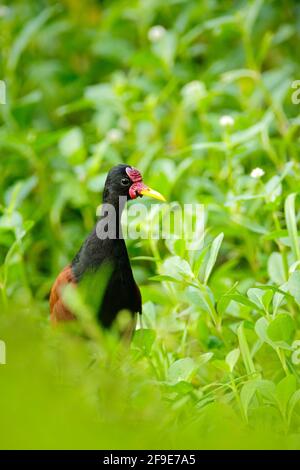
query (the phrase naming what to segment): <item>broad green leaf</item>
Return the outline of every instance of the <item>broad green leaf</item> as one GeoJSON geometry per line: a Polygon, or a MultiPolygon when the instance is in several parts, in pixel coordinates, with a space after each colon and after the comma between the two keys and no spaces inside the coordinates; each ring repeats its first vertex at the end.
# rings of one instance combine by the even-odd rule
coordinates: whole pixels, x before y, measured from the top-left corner
{"type": "MultiPolygon", "coordinates": [[[[279,308],[283,303],[285,301],[286,297],[283,293],[277,292],[275,292],[273,299],[273,316],[276,316],[279,308]]],[[[288,284],[287,282],[280,286],[280,290],[284,292],[288,290],[288,284]]]]}
{"type": "Polygon", "coordinates": [[[141,350],[145,356],[149,356],[151,352],[152,348],[154,342],[156,337],[156,333],[155,330],[151,329],[144,329],[144,328],[135,331],[132,342],[132,347],[141,350]]]}
{"type": "Polygon", "coordinates": [[[285,415],[287,410],[288,403],[290,399],[296,390],[296,380],[295,376],[291,375],[287,375],[289,376],[283,378],[276,386],[276,397],[278,401],[280,409],[283,415],[285,415]]]}
{"type": "Polygon", "coordinates": [[[197,363],[200,365],[203,365],[210,361],[210,360],[214,355],[214,353],[210,352],[202,354],[198,360],[197,359],[197,363]]]}
{"type": "Polygon", "coordinates": [[[289,267],[289,272],[290,274],[294,272],[298,268],[300,264],[300,260],[298,260],[289,267]]]}
{"type": "Polygon", "coordinates": [[[256,303],[253,302],[246,297],[241,294],[237,293],[233,293],[235,294],[226,294],[226,298],[227,297],[232,300],[233,300],[238,303],[251,308],[254,309],[258,308],[257,307],[256,303]]]}
{"type": "Polygon", "coordinates": [[[173,384],[177,383],[181,381],[185,381],[189,382],[197,370],[198,366],[192,358],[186,357],[187,358],[180,359],[174,362],[169,368],[167,376],[168,381],[173,384]]]}
{"type": "Polygon", "coordinates": [[[289,350],[293,350],[293,347],[286,342],[284,341],[274,341],[269,337],[268,332],[269,323],[267,319],[263,317],[259,319],[258,319],[255,325],[255,330],[259,338],[263,343],[267,343],[268,344],[276,351],[279,347],[283,349],[289,350]]]}
{"type": "Polygon", "coordinates": [[[215,309],[215,303],[213,295],[210,289],[206,286],[201,286],[195,287],[189,286],[186,291],[186,296],[187,300],[197,307],[202,309],[210,314],[215,324],[217,320],[217,313],[215,309]]]}
{"type": "Polygon", "coordinates": [[[284,283],[286,281],[285,276],[284,268],[281,254],[277,252],[273,252],[270,256],[268,260],[268,273],[271,280],[276,284],[280,285],[284,283]]]}
{"type": "Polygon", "coordinates": [[[189,281],[194,279],[194,275],[188,262],[178,256],[174,256],[166,259],[161,267],[160,272],[161,275],[168,276],[174,278],[178,280],[189,280],[189,281]]]}
{"type": "Polygon", "coordinates": [[[259,309],[264,311],[268,311],[269,306],[273,296],[273,292],[270,290],[265,291],[265,290],[258,288],[250,288],[247,292],[247,294],[249,298],[259,309]]]}
{"type": "Polygon", "coordinates": [[[291,344],[294,337],[295,330],[295,326],[294,321],[290,315],[286,314],[278,314],[270,323],[267,328],[267,334],[270,339],[275,342],[279,342],[281,341],[286,343],[291,344]]]}
{"type": "Polygon", "coordinates": [[[236,364],[238,360],[240,355],[240,351],[239,348],[236,348],[228,353],[225,359],[225,360],[229,367],[231,372],[233,371],[236,364]]]}
{"type": "Polygon", "coordinates": [[[241,401],[246,419],[248,418],[248,412],[249,406],[256,392],[259,392],[272,403],[274,400],[275,386],[271,381],[256,379],[258,380],[252,380],[243,385],[240,395],[241,401]]]}
{"type": "Polygon", "coordinates": [[[255,330],[259,338],[262,342],[268,342],[270,341],[267,335],[268,322],[266,318],[262,317],[258,319],[255,325],[255,330]]]}
{"type": "Polygon", "coordinates": [[[271,403],[275,403],[275,397],[276,389],[275,385],[272,381],[268,380],[263,380],[259,379],[258,381],[257,379],[257,389],[260,393],[267,401],[271,403]]]}
{"type": "Polygon", "coordinates": [[[203,262],[205,258],[206,253],[208,252],[209,246],[206,246],[200,253],[196,258],[194,263],[193,270],[195,277],[198,277],[199,275],[200,270],[202,266],[203,262]]]}
{"type": "Polygon", "coordinates": [[[230,368],[228,364],[225,360],[217,359],[215,359],[211,364],[217,369],[222,371],[226,373],[230,372],[230,368]]]}
{"type": "Polygon", "coordinates": [[[154,329],[156,325],[156,311],[154,303],[150,301],[149,301],[143,304],[143,310],[142,321],[146,328],[154,329]]]}
{"type": "Polygon", "coordinates": [[[240,393],[240,397],[243,409],[244,414],[247,420],[248,418],[248,409],[251,401],[256,391],[256,381],[250,381],[243,385],[243,386],[240,393]]]}
{"type": "Polygon", "coordinates": [[[175,392],[181,395],[185,395],[193,391],[194,389],[193,385],[189,382],[182,380],[178,382],[173,384],[167,384],[167,385],[170,390],[170,391],[175,392]]]}

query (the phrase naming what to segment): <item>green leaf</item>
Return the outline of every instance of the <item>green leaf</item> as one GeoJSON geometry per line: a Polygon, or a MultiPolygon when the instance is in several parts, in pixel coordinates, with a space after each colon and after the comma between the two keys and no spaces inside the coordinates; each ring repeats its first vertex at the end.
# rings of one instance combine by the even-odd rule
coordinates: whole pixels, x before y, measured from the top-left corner
{"type": "Polygon", "coordinates": [[[202,354],[198,360],[197,359],[197,363],[200,365],[203,365],[210,361],[210,360],[214,355],[214,353],[210,352],[202,354]]]}
{"type": "Polygon", "coordinates": [[[84,147],[84,143],[83,134],[80,128],[76,127],[68,131],[61,139],[59,143],[59,148],[63,156],[69,159],[71,159],[72,163],[80,163],[83,159],[85,154],[84,147]]]}
{"type": "Polygon", "coordinates": [[[209,278],[216,261],[221,244],[224,237],[224,233],[221,233],[214,239],[211,246],[209,258],[205,269],[204,279],[204,283],[207,284],[209,278]]]}
{"type": "Polygon", "coordinates": [[[170,277],[180,281],[185,280],[189,281],[194,279],[194,275],[188,262],[178,256],[174,256],[166,259],[161,267],[161,275],[170,277]]]}
{"type": "Polygon", "coordinates": [[[297,225],[295,211],[295,201],[296,193],[292,193],[286,198],[285,203],[285,217],[289,236],[291,244],[292,250],[295,260],[300,260],[300,251],[298,238],[297,225]]]}
{"type": "Polygon", "coordinates": [[[256,379],[257,380],[252,380],[243,385],[240,395],[241,401],[246,419],[248,418],[248,412],[249,406],[256,392],[258,391],[270,401],[272,402],[274,401],[275,385],[271,381],[256,379]]]}
{"type": "Polygon", "coordinates": [[[192,358],[186,357],[187,358],[180,359],[174,362],[169,368],[167,376],[168,381],[173,384],[177,383],[181,381],[185,381],[189,382],[195,373],[198,368],[197,364],[195,362],[192,358]]]}
{"type": "Polygon", "coordinates": [[[264,311],[267,312],[271,301],[273,296],[273,292],[270,290],[265,291],[265,290],[257,288],[250,288],[247,292],[247,294],[249,298],[259,309],[264,311]]]}
{"type": "Polygon", "coordinates": [[[276,284],[280,285],[284,283],[286,281],[284,268],[281,254],[277,252],[273,252],[270,256],[268,260],[268,273],[271,280],[276,284]]]}
{"type": "Polygon", "coordinates": [[[199,308],[209,313],[211,317],[215,324],[217,323],[217,313],[215,309],[215,303],[213,294],[210,289],[206,286],[201,286],[195,287],[189,286],[186,291],[185,295],[188,301],[199,308]]]}
{"type": "Polygon", "coordinates": [[[225,360],[229,367],[231,372],[233,372],[235,366],[238,360],[240,355],[240,351],[239,348],[237,348],[228,353],[225,359],[225,360]]]}
{"type": "MultiPolygon", "coordinates": [[[[284,301],[286,297],[283,293],[277,292],[275,292],[273,299],[273,316],[276,316],[279,308],[282,304],[284,301]]],[[[283,292],[287,291],[288,289],[288,284],[287,282],[280,286],[280,290],[283,292]]]]}
{"type": "Polygon", "coordinates": [[[266,318],[262,317],[258,319],[255,325],[255,330],[259,338],[262,342],[268,342],[270,341],[267,335],[268,322],[266,318]]]}
{"type": "Polygon", "coordinates": [[[226,373],[230,372],[230,370],[229,366],[225,360],[217,359],[215,359],[212,363],[213,366],[217,369],[222,371],[226,373]]]}
{"type": "Polygon", "coordinates": [[[283,378],[276,386],[276,398],[277,398],[280,409],[283,415],[285,415],[287,410],[288,403],[290,399],[296,390],[296,380],[295,376],[291,375],[287,375],[289,376],[283,378]]]}
{"type": "Polygon", "coordinates": [[[237,332],[239,342],[240,350],[246,370],[247,374],[252,374],[256,373],[256,371],[250,352],[245,333],[243,323],[238,327],[237,332]]]}
{"type": "Polygon", "coordinates": [[[17,37],[11,48],[9,57],[8,62],[8,68],[13,71],[17,66],[20,56],[21,58],[22,53],[27,46],[30,41],[37,33],[53,14],[58,11],[58,7],[56,4],[54,7],[50,7],[42,10],[40,14],[33,18],[27,23],[25,25],[17,37]]]}
{"type": "Polygon", "coordinates": [[[156,333],[155,330],[151,329],[144,329],[144,328],[135,331],[132,342],[132,347],[141,350],[145,356],[149,356],[151,352],[152,348],[154,342],[156,337],[156,333]]]}
{"type": "Polygon", "coordinates": [[[166,275],[157,275],[149,278],[149,280],[153,281],[164,282],[173,282],[180,283],[180,280],[179,280],[174,277],[166,275]]]}
{"type": "Polygon", "coordinates": [[[146,328],[152,328],[154,329],[156,325],[156,311],[154,303],[150,301],[149,301],[143,304],[143,311],[142,320],[143,326],[144,324],[146,328]]]}
{"type": "Polygon", "coordinates": [[[273,341],[268,335],[267,331],[269,326],[269,322],[266,318],[262,317],[263,318],[258,319],[255,325],[255,330],[259,338],[262,342],[262,343],[266,343],[270,345],[275,351],[279,347],[283,349],[289,350],[293,350],[293,347],[288,344],[287,342],[283,341],[273,341]]]}
{"type": "Polygon", "coordinates": [[[159,41],[153,45],[153,50],[156,55],[163,61],[165,65],[169,68],[173,65],[174,58],[176,51],[177,40],[175,35],[172,31],[167,31],[159,41]]]}
{"type": "Polygon", "coordinates": [[[291,344],[294,337],[295,331],[295,326],[294,321],[290,315],[286,314],[278,314],[271,322],[268,326],[267,330],[267,334],[270,339],[275,342],[279,342],[282,341],[291,344]]]}
{"type": "Polygon", "coordinates": [[[288,405],[287,415],[288,417],[288,423],[290,426],[290,424],[292,417],[293,412],[295,407],[300,400],[300,390],[296,390],[290,399],[288,405]]]}
{"type": "Polygon", "coordinates": [[[20,180],[8,189],[5,194],[5,201],[8,206],[10,211],[17,209],[23,201],[23,200],[27,198],[31,191],[36,187],[38,183],[38,179],[36,175],[34,175],[24,180],[20,180]]]}
{"type": "Polygon", "coordinates": [[[235,293],[233,294],[226,294],[226,297],[242,305],[255,309],[257,308],[257,306],[254,302],[250,301],[247,297],[242,295],[243,294],[235,293]]]}
{"type": "Polygon", "coordinates": [[[262,237],[264,241],[265,240],[279,240],[284,237],[287,237],[288,233],[287,230],[280,229],[280,230],[273,231],[268,233],[262,237]]]}
{"type": "Polygon", "coordinates": [[[259,15],[259,13],[265,1],[261,0],[255,0],[252,2],[245,5],[248,5],[247,9],[245,9],[245,18],[244,16],[245,27],[249,33],[249,35],[252,31],[257,19],[259,15]]]}
{"type": "Polygon", "coordinates": [[[196,259],[194,263],[193,270],[195,277],[198,277],[201,268],[207,252],[208,252],[209,246],[206,246],[200,253],[196,259]]]}
{"type": "Polygon", "coordinates": [[[273,202],[280,196],[282,192],[282,188],[281,179],[278,175],[274,175],[266,184],[265,187],[265,195],[268,202],[273,202]]]}
{"type": "Polygon", "coordinates": [[[294,298],[297,304],[300,305],[300,271],[296,271],[292,272],[287,283],[287,290],[294,298]]]}
{"type": "Polygon", "coordinates": [[[190,382],[184,381],[183,380],[173,384],[167,384],[170,391],[175,392],[181,395],[185,395],[193,391],[194,387],[193,386],[190,382]]]}
{"type": "Polygon", "coordinates": [[[243,386],[240,393],[240,395],[241,402],[243,409],[244,414],[247,420],[248,417],[248,409],[251,401],[254,396],[256,389],[256,382],[254,381],[250,381],[243,385],[243,386]]]}

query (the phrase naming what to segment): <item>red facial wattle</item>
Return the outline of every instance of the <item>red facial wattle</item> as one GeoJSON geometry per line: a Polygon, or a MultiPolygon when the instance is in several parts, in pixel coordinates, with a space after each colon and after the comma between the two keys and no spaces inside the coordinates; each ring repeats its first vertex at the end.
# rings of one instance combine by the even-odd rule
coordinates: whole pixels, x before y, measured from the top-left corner
{"type": "Polygon", "coordinates": [[[126,170],[126,172],[130,179],[133,183],[140,182],[142,181],[142,176],[140,172],[135,168],[131,167],[127,167],[126,170]]]}
{"type": "Polygon", "coordinates": [[[134,199],[138,197],[142,197],[141,191],[146,190],[149,188],[141,181],[142,182],[137,182],[132,184],[129,190],[129,194],[131,199],[134,199]]]}
{"type": "Polygon", "coordinates": [[[126,168],[126,172],[130,179],[133,184],[131,186],[129,190],[129,194],[131,199],[134,199],[141,195],[140,193],[143,189],[147,189],[146,185],[142,182],[142,176],[140,172],[136,169],[131,167],[127,167],[129,168],[126,168]]]}
{"type": "Polygon", "coordinates": [[[142,176],[140,172],[136,169],[132,167],[127,167],[126,172],[132,183],[129,189],[129,195],[131,199],[135,199],[138,197],[148,196],[161,201],[165,201],[165,198],[158,192],[153,190],[143,183],[142,176]]]}

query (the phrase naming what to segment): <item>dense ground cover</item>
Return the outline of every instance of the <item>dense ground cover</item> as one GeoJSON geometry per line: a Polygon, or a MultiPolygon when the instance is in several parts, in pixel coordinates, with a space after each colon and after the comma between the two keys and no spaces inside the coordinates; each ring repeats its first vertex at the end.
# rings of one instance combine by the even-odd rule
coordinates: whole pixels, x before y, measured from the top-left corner
{"type": "MultiPolygon", "coordinates": [[[[296,47],[299,42],[300,10],[298,2],[252,1],[176,0],[154,1],[13,1],[0,6],[0,79],[6,83],[6,104],[0,104],[0,147],[1,151],[0,194],[0,288],[1,292],[0,339],[6,343],[7,365],[0,365],[1,447],[193,448],[246,447],[300,448],[300,375],[298,350],[300,343],[300,249],[297,225],[299,218],[299,104],[293,101],[293,81],[300,77],[296,47]],[[111,333],[100,331],[79,297],[73,300],[79,324],[54,332],[50,328],[47,301],[50,286],[59,270],[70,260],[93,225],[107,170],[119,161],[138,166],[151,186],[163,192],[169,202],[205,204],[205,244],[191,253],[182,238],[175,242],[156,240],[128,240],[128,248],[144,300],[144,330],[137,331],[129,352],[117,339],[117,325],[111,333]]],[[[152,226],[154,213],[142,222],[144,229],[152,226]]]]}

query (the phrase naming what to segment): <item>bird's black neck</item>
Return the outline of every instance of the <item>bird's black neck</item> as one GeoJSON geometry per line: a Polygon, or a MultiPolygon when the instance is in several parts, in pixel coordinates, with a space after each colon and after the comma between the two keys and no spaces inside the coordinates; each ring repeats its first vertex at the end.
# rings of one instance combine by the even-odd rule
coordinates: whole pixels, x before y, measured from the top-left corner
{"type": "Polygon", "coordinates": [[[103,203],[100,209],[100,215],[94,228],[73,260],[72,267],[76,278],[79,280],[84,273],[90,269],[96,269],[105,261],[115,264],[115,261],[121,257],[128,259],[127,251],[122,232],[121,221],[122,213],[126,203],[126,199],[117,197],[105,190],[103,198],[103,203]]]}
{"type": "Polygon", "coordinates": [[[97,233],[99,238],[104,240],[108,238],[111,240],[119,239],[123,239],[123,236],[121,222],[121,217],[127,201],[127,197],[120,197],[105,190],[103,198],[103,203],[100,209],[100,216],[97,223],[97,233]]]}

